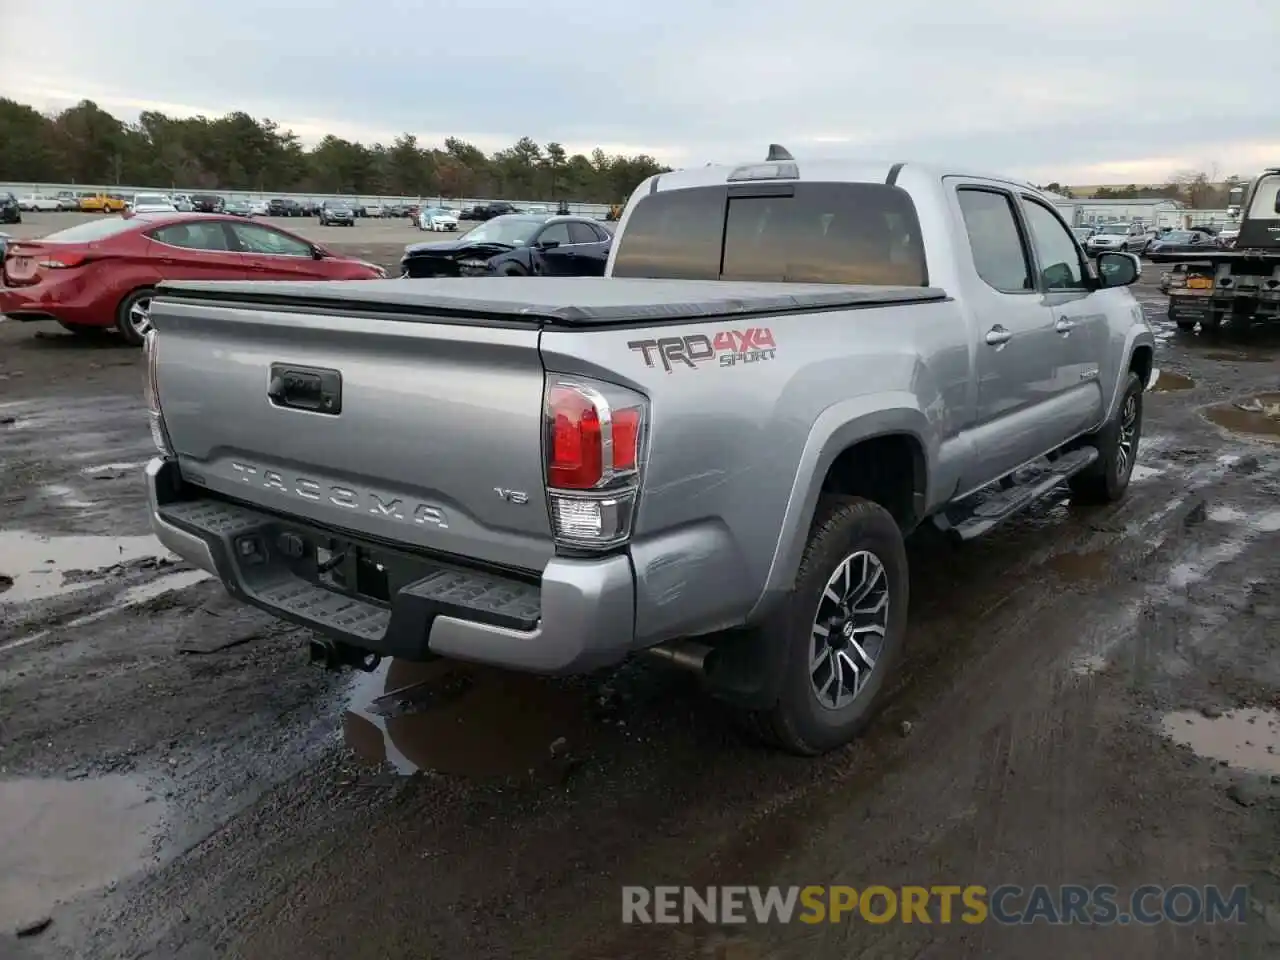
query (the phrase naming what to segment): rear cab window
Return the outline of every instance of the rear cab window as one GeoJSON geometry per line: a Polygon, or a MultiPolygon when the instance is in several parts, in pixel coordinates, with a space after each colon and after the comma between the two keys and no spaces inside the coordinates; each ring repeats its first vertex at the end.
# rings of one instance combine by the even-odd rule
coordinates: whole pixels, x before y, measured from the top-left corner
{"type": "Polygon", "coordinates": [[[1035,292],[1031,267],[1015,211],[1013,197],[1004,191],[977,187],[960,187],[957,193],[975,270],[986,284],[1000,293],[1017,294],[1035,292]]]}
{"type": "Polygon", "coordinates": [[[913,202],[904,190],[883,183],[803,182],[697,187],[662,191],[643,197],[636,205],[620,238],[613,270],[614,277],[913,286],[927,286],[928,274],[920,228],[913,202]]]}

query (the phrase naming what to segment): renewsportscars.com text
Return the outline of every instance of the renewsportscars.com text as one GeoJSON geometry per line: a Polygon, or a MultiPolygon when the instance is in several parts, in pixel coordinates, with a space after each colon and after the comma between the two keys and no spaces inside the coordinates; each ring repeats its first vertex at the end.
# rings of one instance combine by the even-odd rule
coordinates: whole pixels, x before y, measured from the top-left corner
{"type": "Polygon", "coordinates": [[[703,922],[718,924],[773,923],[821,924],[859,921],[868,923],[979,924],[994,922],[1001,925],[1050,924],[1115,925],[1173,923],[1177,924],[1245,922],[1249,888],[1181,885],[1143,885],[1123,894],[1117,886],[1050,885],[1020,886],[945,885],[892,887],[877,885],[863,887],[815,885],[786,887],[728,886],[699,888],[670,886],[622,888],[622,920],[629,924],[673,924],[703,922]]]}

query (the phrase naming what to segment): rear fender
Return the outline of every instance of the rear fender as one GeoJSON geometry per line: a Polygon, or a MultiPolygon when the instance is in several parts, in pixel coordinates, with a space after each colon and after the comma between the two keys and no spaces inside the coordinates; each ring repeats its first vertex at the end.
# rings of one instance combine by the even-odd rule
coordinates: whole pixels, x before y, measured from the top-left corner
{"type": "MultiPolygon", "coordinates": [[[[762,594],[748,617],[749,622],[756,621],[791,590],[800,564],[825,477],[832,464],[841,453],[858,442],[889,434],[904,434],[914,438],[925,452],[926,478],[933,476],[931,466],[937,459],[937,446],[931,439],[935,433],[913,394],[904,391],[866,395],[838,402],[824,410],[812,427],[802,452],[788,500],[775,550],[762,594]]],[[[934,499],[927,489],[916,489],[928,503],[934,499]]]]}

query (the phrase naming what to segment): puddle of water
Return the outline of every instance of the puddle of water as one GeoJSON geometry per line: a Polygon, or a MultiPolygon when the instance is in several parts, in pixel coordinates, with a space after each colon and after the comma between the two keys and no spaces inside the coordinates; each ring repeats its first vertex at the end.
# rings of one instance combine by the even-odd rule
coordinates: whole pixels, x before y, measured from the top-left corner
{"type": "Polygon", "coordinates": [[[1237,523],[1247,519],[1248,514],[1239,508],[1231,505],[1220,505],[1210,508],[1207,512],[1207,517],[1210,521],[1228,523],[1237,523]]]}
{"type": "Polygon", "coordinates": [[[1092,654],[1079,657],[1072,662],[1071,669],[1072,673],[1078,676],[1088,676],[1102,672],[1108,665],[1107,659],[1099,654],[1092,654]]]}
{"type": "Polygon", "coordinates": [[[1212,422],[1233,432],[1268,438],[1280,438],[1280,393],[1265,393],[1236,402],[1216,404],[1205,409],[1202,414],[1212,422]]]}
{"type": "Polygon", "coordinates": [[[1168,578],[1168,585],[1175,590],[1183,590],[1195,583],[1202,581],[1215,568],[1240,556],[1250,544],[1245,538],[1224,541],[1206,552],[1195,561],[1180,562],[1171,567],[1168,578]]]}
{"type": "Polygon", "coordinates": [[[1110,557],[1107,551],[1094,550],[1080,553],[1066,553],[1055,555],[1047,561],[1046,566],[1061,578],[1069,582],[1083,582],[1104,579],[1110,567],[1110,557]]]}
{"type": "MultiPolygon", "coordinates": [[[[83,626],[102,619],[110,614],[129,607],[138,605],[163,594],[181,589],[209,578],[210,574],[202,570],[187,570],[167,574],[147,583],[132,587],[125,591],[118,600],[108,606],[60,625],[57,630],[83,626]]],[[[0,645],[0,652],[31,644],[49,635],[52,630],[42,630],[0,645]]]]}
{"type": "Polygon", "coordinates": [[[1163,475],[1166,470],[1139,464],[1135,464],[1131,472],[1130,481],[1140,481],[1163,475]]]}
{"type": "Polygon", "coordinates": [[[1191,378],[1184,375],[1169,371],[1161,370],[1154,386],[1150,388],[1150,392],[1169,392],[1189,389],[1195,387],[1195,381],[1191,378]]]}
{"type": "Polygon", "coordinates": [[[64,572],[71,570],[92,570],[142,558],[167,556],[168,552],[154,536],[113,537],[99,536],[60,536],[46,537],[23,531],[0,531],[0,573],[13,579],[13,584],[0,595],[0,604],[22,602],[54,596],[84,587],[85,583],[78,581],[66,582],[64,572]]]}
{"type": "Polygon", "coordinates": [[[56,903],[106,886],[144,868],[152,855],[153,842],[164,815],[164,803],[153,801],[139,781],[127,776],[115,775],[76,781],[33,779],[0,781],[0,888],[0,930],[46,915],[56,903]]]}
{"type": "Polygon", "coordinates": [[[1163,732],[1169,738],[1208,759],[1227,762],[1229,766],[1258,773],[1280,774],[1280,712],[1260,709],[1227,710],[1217,717],[1207,717],[1199,712],[1186,711],[1167,714],[1162,721],[1163,732]]]}
{"type": "Polygon", "coordinates": [[[44,496],[61,500],[65,506],[80,509],[86,509],[94,507],[95,503],[85,500],[71,487],[59,484],[42,486],[41,491],[44,496]]]}
{"type": "Polygon", "coordinates": [[[141,469],[146,466],[147,460],[105,463],[82,468],[80,472],[85,475],[92,476],[108,473],[125,472],[141,469]]]}
{"type": "Polygon", "coordinates": [[[512,776],[546,768],[552,759],[551,744],[563,737],[575,753],[582,751],[584,731],[590,730],[586,695],[554,684],[543,678],[448,661],[423,664],[394,659],[384,662],[375,672],[357,677],[343,719],[344,739],[357,755],[371,763],[388,762],[403,774],[431,771],[479,777],[512,776]]]}

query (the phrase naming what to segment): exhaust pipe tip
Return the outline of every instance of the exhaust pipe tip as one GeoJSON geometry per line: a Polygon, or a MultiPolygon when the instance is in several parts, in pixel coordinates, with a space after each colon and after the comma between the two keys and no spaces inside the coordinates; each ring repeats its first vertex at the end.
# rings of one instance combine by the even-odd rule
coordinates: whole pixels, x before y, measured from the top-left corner
{"type": "Polygon", "coordinates": [[[682,669],[705,675],[711,663],[715,649],[710,646],[692,641],[679,640],[667,642],[647,649],[645,653],[652,658],[660,660],[682,669]]]}

